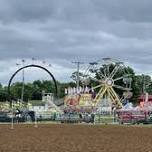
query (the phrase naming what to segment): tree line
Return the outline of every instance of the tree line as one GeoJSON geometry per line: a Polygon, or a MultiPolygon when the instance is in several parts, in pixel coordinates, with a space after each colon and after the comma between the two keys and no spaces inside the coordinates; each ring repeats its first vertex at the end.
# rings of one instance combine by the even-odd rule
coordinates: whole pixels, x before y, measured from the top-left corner
{"type": "MultiPolygon", "coordinates": [[[[45,91],[47,93],[55,93],[55,86],[53,81],[47,80],[37,80],[31,83],[25,83],[24,86],[24,95],[23,97],[26,102],[30,100],[41,100],[42,98],[42,92],[45,91]]],[[[22,89],[23,83],[21,82],[16,82],[12,84],[10,90],[12,98],[15,100],[21,99],[22,89]]],[[[70,86],[73,87],[75,86],[75,82],[63,83],[57,81],[58,91],[58,96],[59,98],[63,98],[64,96],[64,89],[70,86]]],[[[7,86],[2,86],[2,84],[0,84],[0,101],[3,102],[8,100],[8,90],[7,86]]]]}
{"type": "MultiPolygon", "coordinates": [[[[54,93],[55,91],[55,86],[53,82],[53,81],[46,80],[40,81],[42,80],[37,80],[31,83],[25,83],[24,86],[24,101],[35,100],[41,100],[42,98],[42,91],[44,91],[48,93],[54,93]]],[[[127,67],[127,70],[130,75],[131,73],[132,83],[132,91],[133,95],[131,99],[132,102],[137,102],[137,98],[142,94],[145,92],[147,92],[150,94],[152,94],[152,81],[150,76],[148,75],[135,75],[135,73],[133,69],[129,67],[127,67]]],[[[76,87],[76,83],[75,82],[77,74],[78,73],[74,72],[71,77],[73,80],[73,81],[66,83],[61,82],[57,81],[58,91],[58,96],[59,98],[63,98],[65,95],[65,88],[72,87],[76,87]]],[[[21,99],[22,86],[23,86],[22,82],[16,82],[12,84],[10,89],[11,91],[12,97],[15,99],[13,100],[21,99]]],[[[0,101],[3,102],[8,100],[8,97],[7,86],[2,86],[4,85],[0,84],[0,101]]],[[[116,77],[120,77],[120,76],[122,73],[121,69],[116,75],[116,77]]],[[[98,73],[96,73],[96,78],[98,78],[98,73]]],[[[82,76],[82,72],[78,75],[82,76]]],[[[117,83],[122,83],[121,81],[117,83]]],[[[102,68],[101,71],[103,70],[102,68]]],[[[94,85],[96,85],[95,83],[94,85]]],[[[119,95],[119,92],[118,93],[119,95]]]]}

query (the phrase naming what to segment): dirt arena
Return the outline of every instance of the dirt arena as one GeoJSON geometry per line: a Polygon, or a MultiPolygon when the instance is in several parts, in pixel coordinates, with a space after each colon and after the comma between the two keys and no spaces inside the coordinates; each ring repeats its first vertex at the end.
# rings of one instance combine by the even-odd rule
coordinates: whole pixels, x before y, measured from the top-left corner
{"type": "Polygon", "coordinates": [[[148,127],[115,126],[107,125],[103,126],[75,125],[55,125],[52,124],[48,125],[38,125],[38,128],[36,128],[32,125],[16,125],[14,130],[10,130],[10,126],[6,125],[0,125],[0,152],[152,152],[152,128],[148,127]]]}

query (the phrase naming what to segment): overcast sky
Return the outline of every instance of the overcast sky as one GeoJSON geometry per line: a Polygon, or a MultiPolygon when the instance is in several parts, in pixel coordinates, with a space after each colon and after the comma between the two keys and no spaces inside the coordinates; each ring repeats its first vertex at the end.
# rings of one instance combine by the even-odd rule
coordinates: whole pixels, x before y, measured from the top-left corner
{"type": "MultiPolygon", "coordinates": [[[[53,64],[49,69],[55,76],[57,80],[68,81],[71,73],[75,70],[75,66],[71,64],[71,61],[81,61],[86,62],[98,60],[107,57],[118,59],[133,67],[136,72],[152,73],[152,0],[0,0],[0,83],[7,84],[9,78],[13,72],[17,69],[16,64],[17,62],[21,62],[22,59],[26,59],[26,64],[32,63],[31,58],[35,56],[39,61],[46,60],[48,64],[53,64]]],[[[48,76],[40,70],[34,70],[34,72],[29,71],[26,80],[31,80],[47,78],[48,76]]]]}

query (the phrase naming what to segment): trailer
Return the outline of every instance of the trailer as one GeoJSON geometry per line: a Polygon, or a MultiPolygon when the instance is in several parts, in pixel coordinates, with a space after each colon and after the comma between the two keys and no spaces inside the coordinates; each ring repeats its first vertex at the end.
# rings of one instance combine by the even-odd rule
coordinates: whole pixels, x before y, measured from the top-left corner
{"type": "Polygon", "coordinates": [[[132,124],[138,124],[146,122],[148,119],[149,121],[151,116],[150,114],[151,112],[150,111],[136,110],[121,110],[117,111],[117,117],[119,124],[123,124],[127,123],[132,124]]]}

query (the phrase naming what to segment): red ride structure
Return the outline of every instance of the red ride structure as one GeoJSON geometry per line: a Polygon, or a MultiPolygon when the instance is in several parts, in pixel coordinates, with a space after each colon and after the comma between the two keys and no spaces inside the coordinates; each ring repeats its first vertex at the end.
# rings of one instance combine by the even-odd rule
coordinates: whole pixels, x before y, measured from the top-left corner
{"type": "Polygon", "coordinates": [[[132,110],[122,110],[121,112],[121,110],[117,112],[118,116],[118,120],[120,124],[129,123],[134,124],[138,123],[137,124],[141,122],[146,120],[149,115],[149,114],[148,112],[139,110],[140,111],[132,110]]]}
{"type": "Polygon", "coordinates": [[[117,111],[117,116],[119,117],[117,117],[120,124],[129,123],[135,124],[142,123],[152,123],[152,95],[148,95],[147,93],[144,95],[139,96],[138,101],[139,101],[139,105],[135,107],[133,107],[130,109],[122,109],[117,111]]]}

